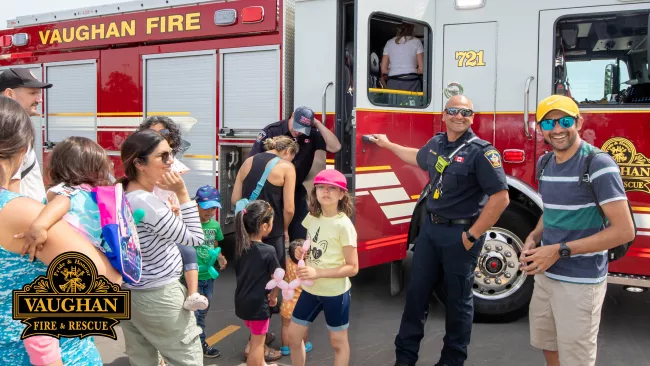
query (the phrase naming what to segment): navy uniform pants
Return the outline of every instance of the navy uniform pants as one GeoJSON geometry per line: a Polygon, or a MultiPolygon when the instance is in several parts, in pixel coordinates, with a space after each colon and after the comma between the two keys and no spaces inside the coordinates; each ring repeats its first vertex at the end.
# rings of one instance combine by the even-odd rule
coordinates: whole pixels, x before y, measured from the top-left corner
{"type": "Polygon", "coordinates": [[[472,288],[477,261],[485,236],[477,240],[468,252],[462,243],[462,234],[470,225],[436,224],[426,219],[417,238],[412,264],[411,275],[406,294],[406,301],[398,335],[395,340],[397,360],[412,365],[416,364],[429,308],[429,300],[435,285],[439,283],[443,286],[447,295],[445,307],[446,312],[444,346],[441,353],[440,364],[452,366],[463,365],[467,357],[467,346],[469,345],[474,314],[472,288]]]}

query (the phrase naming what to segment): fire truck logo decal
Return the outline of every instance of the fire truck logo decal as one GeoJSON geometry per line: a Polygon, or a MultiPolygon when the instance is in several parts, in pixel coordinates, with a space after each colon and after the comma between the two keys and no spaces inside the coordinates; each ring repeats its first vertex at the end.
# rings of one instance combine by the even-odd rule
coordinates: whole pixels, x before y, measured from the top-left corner
{"type": "Polygon", "coordinates": [[[266,133],[263,131],[261,131],[258,135],[256,140],[258,143],[262,141],[266,136],[266,133]]]}
{"type": "Polygon", "coordinates": [[[635,145],[628,139],[620,137],[615,137],[606,141],[602,146],[602,150],[609,153],[619,166],[621,176],[623,180],[626,191],[631,192],[635,191],[640,192],[650,193],[650,159],[641,153],[637,153],[635,145]]]}
{"type": "Polygon", "coordinates": [[[495,169],[501,167],[501,159],[499,153],[495,150],[490,150],[484,154],[487,159],[490,163],[495,169]]]}

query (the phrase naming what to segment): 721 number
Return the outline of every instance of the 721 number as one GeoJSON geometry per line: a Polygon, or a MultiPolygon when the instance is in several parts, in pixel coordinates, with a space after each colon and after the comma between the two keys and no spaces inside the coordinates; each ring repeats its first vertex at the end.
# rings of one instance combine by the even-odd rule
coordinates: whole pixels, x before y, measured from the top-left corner
{"type": "Polygon", "coordinates": [[[469,50],[471,51],[456,51],[455,58],[458,62],[458,67],[477,67],[486,66],[484,59],[484,50],[477,51],[479,52],[469,50]]]}

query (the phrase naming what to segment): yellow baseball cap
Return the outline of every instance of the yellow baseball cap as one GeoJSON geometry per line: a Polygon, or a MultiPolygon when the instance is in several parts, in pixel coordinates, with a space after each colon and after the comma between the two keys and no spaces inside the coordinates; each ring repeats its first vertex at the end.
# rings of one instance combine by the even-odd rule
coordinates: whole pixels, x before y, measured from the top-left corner
{"type": "Polygon", "coordinates": [[[551,95],[541,101],[538,105],[536,113],[536,121],[538,122],[542,120],[548,113],[554,110],[558,110],[563,112],[573,117],[577,117],[579,114],[579,110],[578,106],[574,101],[574,100],[568,97],[560,95],[551,95]]]}

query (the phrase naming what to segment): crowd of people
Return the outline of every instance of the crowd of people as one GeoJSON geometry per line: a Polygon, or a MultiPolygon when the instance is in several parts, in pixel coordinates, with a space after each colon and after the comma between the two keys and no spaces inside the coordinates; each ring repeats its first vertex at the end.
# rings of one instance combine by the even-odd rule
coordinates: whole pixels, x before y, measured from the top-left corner
{"type": "MultiPolygon", "coordinates": [[[[107,154],[95,141],[74,136],[57,143],[51,153],[46,190],[34,152],[35,132],[29,115],[36,115],[42,89],[53,85],[39,82],[27,70],[11,69],[0,74],[0,203],[0,256],[5,268],[0,274],[2,333],[0,337],[0,360],[7,364],[63,365],[101,365],[101,358],[91,337],[57,339],[43,335],[20,340],[24,324],[12,319],[10,293],[46,273],[48,264],[59,254],[70,251],[85,253],[95,264],[99,273],[130,291],[131,319],[121,322],[127,354],[132,365],[203,365],[203,357],[218,357],[220,352],[206,343],[205,322],[218,272],[229,264],[218,248],[223,235],[214,215],[221,206],[220,192],[208,183],[191,196],[182,176],[187,170],[179,160],[183,146],[178,126],[165,116],[150,117],[120,146],[124,175],[115,180],[107,154]],[[108,260],[101,236],[93,227],[94,215],[86,215],[93,187],[121,184],[132,209],[145,212],[137,227],[142,256],[142,275],[138,283],[126,283],[108,260]]],[[[286,120],[270,124],[259,135],[237,175],[231,202],[236,208],[236,251],[232,262],[236,273],[235,312],[252,334],[243,352],[249,366],[261,366],[289,355],[293,365],[305,365],[306,355],[313,347],[308,338],[308,328],[323,311],[336,366],[349,365],[350,355],[348,338],[351,278],[358,273],[357,236],[352,220],[353,202],[344,174],[330,169],[318,172],[308,193],[303,184],[312,166],[315,150],[339,151],[340,141],[305,107],[300,107],[286,120]],[[282,316],[282,348],[276,351],[268,346],[275,336],[269,332],[270,317],[276,312],[282,316]],[[268,282],[278,274],[297,291],[279,300],[280,282],[268,282]]],[[[606,251],[635,237],[633,223],[627,212],[626,194],[615,163],[604,154],[594,159],[590,177],[595,199],[580,190],[572,202],[565,202],[565,191],[588,189],[569,185],[594,147],[580,140],[578,132],[583,122],[576,104],[567,97],[550,96],[537,109],[540,132],[553,148],[554,157],[543,170],[542,198],[547,209],[520,252],[521,269],[536,278],[531,311],[531,343],[544,351],[548,365],[593,365],[607,270],[606,251]],[[599,225],[599,207],[609,220],[608,225],[599,225]]],[[[471,131],[474,111],[468,97],[450,97],[443,114],[447,132],[436,135],[421,150],[391,143],[385,135],[374,135],[370,141],[395,153],[402,161],[425,169],[432,180],[425,191],[426,218],[416,242],[411,278],[399,332],[395,340],[397,365],[415,365],[428,311],[428,301],[434,285],[442,282],[446,290],[446,336],[438,365],[463,365],[466,359],[473,319],[472,283],[485,232],[494,225],[509,203],[507,183],[498,151],[471,131]]]]}

